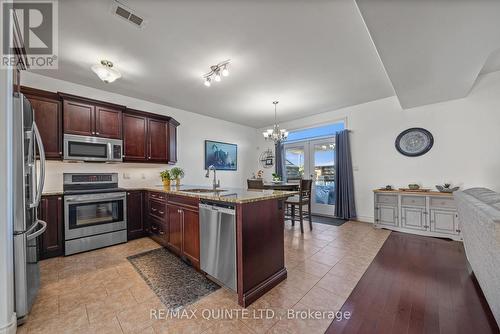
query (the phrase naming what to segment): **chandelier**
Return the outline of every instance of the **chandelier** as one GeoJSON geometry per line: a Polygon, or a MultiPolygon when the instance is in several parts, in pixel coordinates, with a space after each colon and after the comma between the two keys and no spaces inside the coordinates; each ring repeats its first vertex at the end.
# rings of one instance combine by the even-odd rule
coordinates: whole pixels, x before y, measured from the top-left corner
{"type": "Polygon", "coordinates": [[[203,76],[204,80],[204,85],[210,88],[212,81],[219,82],[221,81],[222,76],[226,77],[229,76],[229,71],[228,67],[230,62],[229,58],[228,60],[222,62],[215,65],[210,66],[210,72],[207,73],[203,76]]]}
{"type": "Polygon", "coordinates": [[[277,113],[276,108],[279,101],[273,101],[274,106],[275,110],[275,121],[274,125],[272,129],[268,129],[264,132],[263,133],[264,138],[267,140],[272,140],[276,143],[279,143],[286,140],[288,136],[288,132],[284,129],[280,129],[280,127],[277,121],[277,113]]]}

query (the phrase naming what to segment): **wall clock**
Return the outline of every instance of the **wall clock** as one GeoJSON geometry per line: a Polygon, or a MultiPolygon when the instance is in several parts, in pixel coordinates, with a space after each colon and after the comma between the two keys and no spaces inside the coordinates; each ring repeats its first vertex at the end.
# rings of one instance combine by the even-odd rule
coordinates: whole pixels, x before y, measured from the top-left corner
{"type": "Polygon", "coordinates": [[[267,169],[268,168],[272,168],[274,165],[274,155],[272,150],[271,149],[267,149],[260,155],[259,160],[262,167],[267,169]]]}
{"type": "Polygon", "coordinates": [[[421,128],[410,128],[400,133],[396,139],[395,144],[397,150],[402,154],[406,156],[413,157],[420,156],[428,152],[432,148],[434,141],[432,134],[428,130],[421,128]]]}

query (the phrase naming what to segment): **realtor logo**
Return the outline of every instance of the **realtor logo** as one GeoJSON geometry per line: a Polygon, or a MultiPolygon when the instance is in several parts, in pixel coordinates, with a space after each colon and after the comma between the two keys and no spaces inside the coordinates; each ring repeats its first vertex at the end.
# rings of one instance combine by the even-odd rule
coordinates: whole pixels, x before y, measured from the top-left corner
{"type": "Polygon", "coordinates": [[[2,50],[1,68],[11,68],[17,66],[18,61],[17,56],[21,42],[27,57],[25,60],[30,69],[57,69],[58,61],[58,4],[56,0],[50,1],[21,1],[1,0],[1,14],[2,22],[1,26],[2,50]],[[15,38],[16,34],[20,38],[15,38]],[[17,30],[17,34],[13,33],[17,30]]]}

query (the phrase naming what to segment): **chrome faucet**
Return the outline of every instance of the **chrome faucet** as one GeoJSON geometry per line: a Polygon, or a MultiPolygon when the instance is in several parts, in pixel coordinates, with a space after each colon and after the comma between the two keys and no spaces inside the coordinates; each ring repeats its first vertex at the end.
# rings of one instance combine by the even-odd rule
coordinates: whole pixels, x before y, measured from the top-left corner
{"type": "Polygon", "coordinates": [[[210,165],[207,170],[207,172],[205,176],[207,178],[209,178],[210,174],[210,170],[213,170],[214,177],[213,178],[213,190],[216,191],[216,189],[220,187],[220,180],[217,180],[216,175],[216,169],[214,165],[210,165]]]}

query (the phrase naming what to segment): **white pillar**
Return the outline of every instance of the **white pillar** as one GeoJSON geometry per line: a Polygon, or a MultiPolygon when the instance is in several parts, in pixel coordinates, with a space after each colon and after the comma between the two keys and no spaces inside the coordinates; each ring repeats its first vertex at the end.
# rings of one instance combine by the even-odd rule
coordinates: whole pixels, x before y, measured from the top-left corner
{"type": "Polygon", "coordinates": [[[13,256],[13,187],[12,181],[13,151],[12,153],[13,107],[12,95],[13,93],[12,70],[1,69],[0,72],[0,334],[10,334],[16,332],[16,316],[14,312],[14,289],[13,256]]]}

